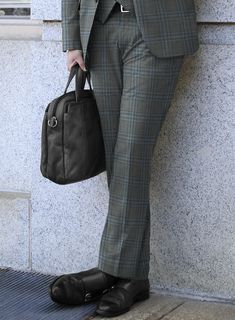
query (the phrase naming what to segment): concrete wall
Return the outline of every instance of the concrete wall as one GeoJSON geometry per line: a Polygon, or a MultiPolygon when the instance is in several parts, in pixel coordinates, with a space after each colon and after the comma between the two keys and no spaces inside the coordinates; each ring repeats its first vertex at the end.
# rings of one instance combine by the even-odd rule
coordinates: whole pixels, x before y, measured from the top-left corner
{"type": "MultiPolygon", "coordinates": [[[[152,288],[185,294],[225,299],[235,299],[235,237],[234,178],[235,142],[234,77],[234,24],[235,18],[234,1],[210,0],[197,1],[197,10],[201,45],[197,53],[185,59],[173,102],[161,131],[155,150],[152,168],[151,195],[152,228],[151,233],[151,264],[150,277],[152,288]]],[[[24,33],[16,40],[11,33],[8,40],[0,31],[0,85],[1,109],[0,144],[1,148],[0,173],[0,267],[10,267],[20,270],[33,270],[45,273],[57,274],[75,272],[90,268],[97,264],[99,244],[108,208],[108,192],[105,173],[80,183],[66,186],[57,185],[43,178],[39,170],[41,122],[47,102],[63,92],[67,80],[66,59],[61,46],[60,1],[54,0],[47,3],[41,0],[33,0],[32,15],[33,22],[44,20],[34,38],[24,33]]]]}

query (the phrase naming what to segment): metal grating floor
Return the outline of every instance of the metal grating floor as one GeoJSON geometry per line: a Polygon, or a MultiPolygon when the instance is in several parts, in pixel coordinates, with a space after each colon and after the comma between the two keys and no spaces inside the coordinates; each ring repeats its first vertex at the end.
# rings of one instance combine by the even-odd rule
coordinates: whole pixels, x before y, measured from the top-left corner
{"type": "Polygon", "coordinates": [[[74,319],[79,320],[83,320],[92,319],[95,315],[96,304],[92,303],[81,306],[70,306],[60,305],[52,301],[48,293],[48,284],[54,279],[55,275],[46,275],[39,273],[20,271],[16,271],[8,268],[6,269],[0,269],[0,320],[70,320],[74,319]]]}

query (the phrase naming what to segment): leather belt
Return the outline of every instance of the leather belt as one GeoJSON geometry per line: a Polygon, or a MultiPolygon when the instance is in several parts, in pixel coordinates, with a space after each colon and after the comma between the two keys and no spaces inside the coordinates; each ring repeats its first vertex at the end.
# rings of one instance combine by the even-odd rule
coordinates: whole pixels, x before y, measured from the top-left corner
{"type": "Polygon", "coordinates": [[[100,2],[97,9],[95,17],[95,20],[97,20],[101,22],[101,23],[105,23],[106,21],[109,17],[111,12],[114,12],[124,14],[132,14],[134,13],[134,9],[133,0],[119,0],[117,1],[113,0],[113,2],[110,0],[99,0],[100,2]]]}
{"type": "Polygon", "coordinates": [[[131,12],[129,10],[125,10],[124,6],[121,4],[120,5],[120,11],[124,13],[127,12],[131,12]]]}
{"type": "MultiPolygon", "coordinates": [[[[127,7],[125,7],[125,3],[123,4],[122,4],[117,1],[116,2],[117,7],[121,13],[123,13],[134,12],[134,8],[132,0],[130,1],[128,1],[128,3],[127,7]]],[[[119,1],[122,2],[121,0],[119,1]]]]}

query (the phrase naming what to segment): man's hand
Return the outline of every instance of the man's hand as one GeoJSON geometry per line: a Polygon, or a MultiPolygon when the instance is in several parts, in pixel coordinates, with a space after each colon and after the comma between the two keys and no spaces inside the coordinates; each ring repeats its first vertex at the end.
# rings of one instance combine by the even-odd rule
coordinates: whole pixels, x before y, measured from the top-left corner
{"type": "Polygon", "coordinates": [[[76,64],[79,64],[80,68],[84,71],[88,71],[87,70],[85,67],[85,63],[83,57],[83,52],[80,50],[74,49],[76,50],[69,50],[67,53],[67,67],[68,71],[71,71],[71,67],[76,64]]]}

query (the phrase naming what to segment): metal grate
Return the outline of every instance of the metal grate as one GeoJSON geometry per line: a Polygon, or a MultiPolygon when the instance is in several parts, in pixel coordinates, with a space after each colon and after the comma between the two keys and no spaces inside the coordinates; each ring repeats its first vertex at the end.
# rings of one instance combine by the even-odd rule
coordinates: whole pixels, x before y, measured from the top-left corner
{"type": "Polygon", "coordinates": [[[0,320],[70,320],[74,319],[79,320],[92,319],[95,315],[96,304],[92,303],[81,306],[68,306],[60,305],[52,301],[48,293],[48,284],[54,279],[55,275],[47,275],[39,273],[20,271],[16,271],[8,268],[6,269],[0,269],[0,320]]]}

